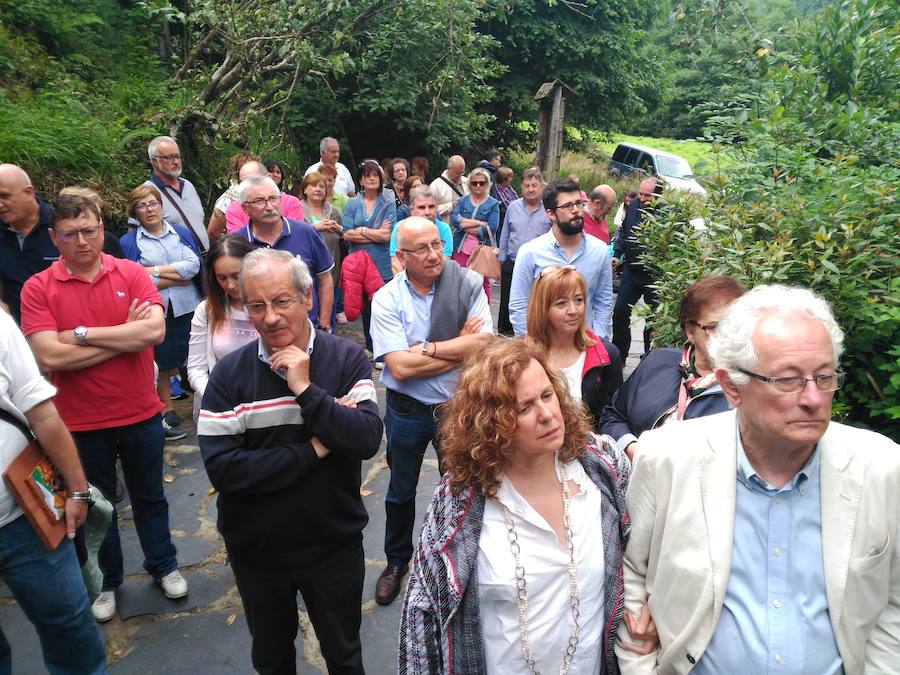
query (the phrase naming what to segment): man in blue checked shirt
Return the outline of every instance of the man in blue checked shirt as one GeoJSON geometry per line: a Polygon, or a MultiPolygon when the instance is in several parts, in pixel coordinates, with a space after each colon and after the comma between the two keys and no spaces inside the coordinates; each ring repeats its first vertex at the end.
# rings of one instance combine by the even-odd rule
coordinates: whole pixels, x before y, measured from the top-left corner
{"type": "Polygon", "coordinates": [[[553,265],[574,267],[584,277],[590,300],[590,314],[586,317],[591,330],[599,336],[609,338],[612,312],[612,269],[607,246],[598,239],[583,234],[583,213],[584,205],[579,185],[569,179],[549,184],[543,191],[543,205],[552,224],[550,231],[522,245],[515,260],[509,303],[509,315],[516,335],[524,335],[526,331],[526,316],[531,287],[543,268],[553,265]]]}

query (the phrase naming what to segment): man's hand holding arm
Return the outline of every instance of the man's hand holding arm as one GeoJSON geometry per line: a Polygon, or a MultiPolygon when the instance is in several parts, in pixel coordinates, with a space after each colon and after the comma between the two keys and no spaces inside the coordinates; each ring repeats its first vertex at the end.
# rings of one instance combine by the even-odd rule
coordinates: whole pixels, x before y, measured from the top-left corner
{"type": "MultiPolygon", "coordinates": [[[[87,342],[88,346],[109,348],[114,350],[118,353],[127,352],[138,352],[148,347],[161,343],[165,336],[165,322],[162,305],[154,304],[149,306],[149,311],[146,317],[135,321],[126,321],[121,324],[113,326],[88,326],[87,342]]],[[[64,344],[80,346],[75,338],[72,330],[67,330],[59,333],[59,341],[64,344]]]]}

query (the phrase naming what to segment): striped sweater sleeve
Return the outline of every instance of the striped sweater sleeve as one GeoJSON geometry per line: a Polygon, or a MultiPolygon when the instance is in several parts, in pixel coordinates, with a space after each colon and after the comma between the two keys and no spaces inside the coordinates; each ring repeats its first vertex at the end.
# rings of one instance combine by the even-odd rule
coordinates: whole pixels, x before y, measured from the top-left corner
{"type": "MultiPolygon", "coordinates": [[[[212,484],[219,492],[246,495],[279,491],[294,484],[315,469],[321,461],[310,443],[297,441],[283,443],[269,447],[247,447],[245,436],[248,420],[268,414],[252,402],[244,402],[231,390],[236,379],[231,368],[216,367],[212,372],[204,394],[198,421],[198,439],[206,470],[212,484]]],[[[300,409],[292,396],[265,402],[266,407],[280,405],[287,409],[296,407],[296,415],[300,417],[300,409]]]]}

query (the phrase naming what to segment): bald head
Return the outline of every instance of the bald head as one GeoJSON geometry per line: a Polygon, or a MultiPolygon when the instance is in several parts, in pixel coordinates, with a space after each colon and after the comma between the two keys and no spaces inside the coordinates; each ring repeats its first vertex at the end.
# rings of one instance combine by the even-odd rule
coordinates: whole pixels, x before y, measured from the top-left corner
{"type": "Polygon", "coordinates": [[[264,176],[268,175],[268,171],[263,163],[255,160],[252,160],[245,163],[241,168],[239,172],[239,182],[254,176],[264,176]]]}
{"type": "Polygon", "coordinates": [[[465,171],[465,161],[463,157],[459,155],[453,155],[448,159],[447,168],[448,175],[454,182],[458,182],[465,171]]]}
{"type": "Polygon", "coordinates": [[[652,177],[648,178],[645,178],[638,189],[638,199],[640,199],[642,204],[648,204],[656,198],[656,178],[652,177]]]}
{"type": "Polygon", "coordinates": [[[412,216],[400,221],[397,225],[397,248],[409,248],[411,243],[423,235],[433,235],[439,239],[439,233],[436,224],[432,221],[420,216],[412,216]]]}
{"type": "Polygon", "coordinates": [[[23,234],[27,234],[37,223],[39,219],[40,208],[36,199],[31,181],[27,173],[17,165],[3,162],[0,166],[0,220],[23,234]]]}

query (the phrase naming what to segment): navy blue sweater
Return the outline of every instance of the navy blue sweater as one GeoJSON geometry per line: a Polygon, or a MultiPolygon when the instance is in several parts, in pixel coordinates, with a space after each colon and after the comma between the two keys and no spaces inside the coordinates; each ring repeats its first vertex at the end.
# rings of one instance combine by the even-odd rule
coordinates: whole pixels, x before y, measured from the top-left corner
{"type": "Polygon", "coordinates": [[[219,492],[217,525],[231,556],[261,565],[302,565],[331,550],[358,540],[369,519],[360,495],[361,461],[373,457],[379,448],[383,429],[368,360],[362,348],[346,339],[317,331],[310,363],[310,387],[295,398],[284,380],[259,358],[256,340],[224,357],[213,369],[204,395],[198,423],[199,445],[210,481],[219,492]],[[309,441],[314,435],[332,452],[320,460],[309,441]],[[341,406],[335,399],[348,394],[358,403],[356,408],[341,406]]]}

